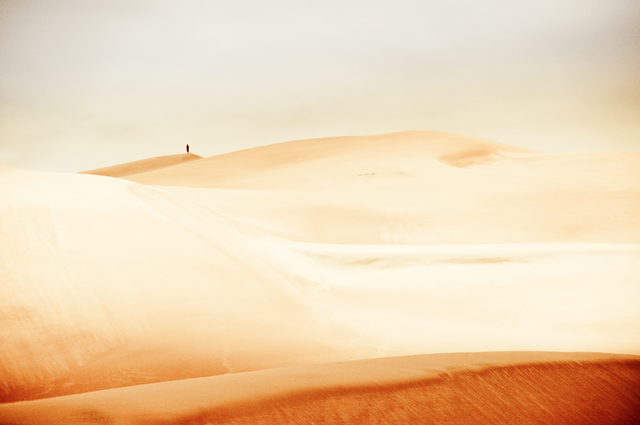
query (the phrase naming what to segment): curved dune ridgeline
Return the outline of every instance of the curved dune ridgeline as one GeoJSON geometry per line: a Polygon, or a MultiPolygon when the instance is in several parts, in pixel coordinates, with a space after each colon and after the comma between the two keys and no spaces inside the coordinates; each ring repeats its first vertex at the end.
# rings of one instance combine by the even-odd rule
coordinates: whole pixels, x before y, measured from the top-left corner
{"type": "Polygon", "coordinates": [[[99,175],[111,177],[123,177],[165,168],[171,166],[195,160],[201,159],[200,156],[190,153],[184,154],[170,155],[147,159],[140,160],[122,164],[95,169],[82,172],[79,174],[86,174],[99,175]]]}
{"type": "Polygon", "coordinates": [[[490,352],[486,353],[457,353],[400,357],[296,367],[152,384],[0,406],[0,418],[13,424],[81,424],[104,423],[133,424],[146,423],[163,424],[261,424],[336,423],[354,424],[371,423],[443,423],[462,424],[475,423],[574,424],[578,423],[619,424],[636,423],[640,400],[637,388],[640,383],[640,357],[588,353],[490,352]]]}
{"type": "Polygon", "coordinates": [[[640,343],[640,158],[639,152],[545,154],[478,138],[435,132],[399,133],[293,141],[206,158],[190,154],[153,158],[77,174],[27,172],[0,166],[0,402],[0,424],[117,423],[128,424],[283,423],[637,423],[640,343]]]}
{"type": "Polygon", "coordinates": [[[172,190],[206,203],[216,209],[225,210],[249,222],[275,229],[284,237],[301,241],[358,244],[534,243],[573,242],[639,243],[640,189],[640,152],[545,154],[482,139],[437,132],[403,132],[376,136],[315,139],[277,144],[230,153],[131,176],[126,178],[143,184],[191,188],[172,190]],[[226,189],[215,193],[193,188],[226,189]],[[259,202],[260,208],[255,208],[251,200],[259,202]]]}

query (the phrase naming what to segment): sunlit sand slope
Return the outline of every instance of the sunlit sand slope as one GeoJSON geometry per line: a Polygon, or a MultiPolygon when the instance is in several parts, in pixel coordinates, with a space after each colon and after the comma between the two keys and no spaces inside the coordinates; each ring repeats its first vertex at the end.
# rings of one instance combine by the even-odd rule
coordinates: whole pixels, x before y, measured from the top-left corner
{"type": "Polygon", "coordinates": [[[347,323],[356,329],[362,343],[375,346],[377,356],[460,351],[516,350],[602,351],[640,354],[640,245],[620,244],[371,245],[308,244],[270,240],[255,240],[252,247],[303,291],[313,294],[314,301],[342,323],[347,323]]]}
{"type": "Polygon", "coordinates": [[[0,281],[3,289],[0,304],[0,399],[5,401],[159,381],[350,358],[354,350],[348,332],[328,318],[307,297],[248,248],[246,237],[229,221],[196,204],[155,189],[105,177],[8,171],[0,174],[0,281]]]}
{"type": "Polygon", "coordinates": [[[82,172],[80,174],[89,174],[113,177],[122,177],[164,168],[166,167],[191,161],[201,159],[201,157],[194,154],[188,153],[186,154],[181,154],[164,156],[136,161],[82,172]]]}
{"type": "Polygon", "coordinates": [[[587,353],[493,352],[468,354],[460,353],[389,358],[286,368],[144,385],[0,406],[0,422],[14,424],[45,424],[49,425],[109,423],[126,424],[268,424],[332,423],[351,424],[400,423],[468,424],[473,423],[510,424],[637,424],[640,408],[640,357],[587,353]]]}
{"type": "Polygon", "coordinates": [[[544,155],[488,141],[441,133],[411,132],[364,138],[340,138],[295,142],[182,163],[131,177],[154,186],[101,176],[23,172],[2,168],[0,176],[0,401],[24,400],[149,383],[327,362],[428,353],[512,350],[585,351],[640,354],[640,161],[635,153],[544,155]]]}
{"type": "Polygon", "coordinates": [[[144,184],[249,189],[302,189],[360,185],[371,180],[359,178],[376,175],[384,180],[405,176],[428,176],[436,163],[456,168],[466,168],[490,164],[509,158],[537,154],[532,151],[483,139],[440,132],[417,131],[370,136],[339,137],[293,141],[239,151],[207,158],[197,164],[186,164],[167,170],[152,171],[131,178],[144,184]],[[291,174],[298,176],[292,181],[291,174]]]}
{"type": "Polygon", "coordinates": [[[377,136],[318,139],[284,143],[207,158],[169,168],[130,176],[131,180],[145,184],[205,188],[253,190],[253,193],[191,191],[195,198],[225,212],[274,230],[281,236],[307,242],[392,244],[585,242],[640,243],[640,152],[628,152],[560,154],[542,154],[481,139],[435,132],[404,132],[377,136]]]}

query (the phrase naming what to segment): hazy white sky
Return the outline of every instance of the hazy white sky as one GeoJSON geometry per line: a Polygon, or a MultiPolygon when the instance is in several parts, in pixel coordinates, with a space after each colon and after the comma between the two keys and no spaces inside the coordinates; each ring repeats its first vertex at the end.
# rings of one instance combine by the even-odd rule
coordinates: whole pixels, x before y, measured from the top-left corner
{"type": "Polygon", "coordinates": [[[466,134],[549,152],[592,150],[640,150],[640,0],[375,0],[271,1],[249,0],[0,0],[0,165],[49,171],[77,171],[144,158],[182,152],[188,142],[193,152],[205,156],[267,144],[312,137],[373,134],[407,130],[435,130],[466,134]]]}

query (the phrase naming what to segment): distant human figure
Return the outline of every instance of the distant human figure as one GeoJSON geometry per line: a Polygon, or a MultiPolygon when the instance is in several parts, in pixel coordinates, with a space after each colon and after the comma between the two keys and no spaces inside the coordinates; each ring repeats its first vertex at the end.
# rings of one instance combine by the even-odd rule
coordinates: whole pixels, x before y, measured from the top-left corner
{"type": "Polygon", "coordinates": [[[188,154],[189,152],[189,146],[190,145],[186,144],[186,150],[188,154]]]}

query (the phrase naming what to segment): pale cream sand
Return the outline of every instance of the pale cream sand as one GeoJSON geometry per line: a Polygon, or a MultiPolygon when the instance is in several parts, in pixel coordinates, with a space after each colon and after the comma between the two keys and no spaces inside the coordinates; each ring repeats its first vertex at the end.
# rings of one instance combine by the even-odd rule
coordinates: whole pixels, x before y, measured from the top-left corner
{"type": "Polygon", "coordinates": [[[319,139],[285,143],[220,155],[168,168],[127,176],[130,180],[149,185],[226,189],[218,192],[177,189],[167,189],[197,201],[210,208],[276,231],[280,236],[300,241],[357,244],[525,243],[582,242],[640,243],[640,166],[640,152],[617,152],[562,154],[542,154],[486,140],[435,132],[404,132],[377,136],[319,139]]]}
{"type": "MultiPolygon", "coordinates": [[[[290,142],[208,158],[180,155],[156,158],[104,169],[102,173],[126,179],[92,175],[40,173],[0,168],[0,401],[13,401],[52,397],[48,401],[2,405],[1,414],[14,423],[138,422],[147,409],[156,409],[150,417],[206,423],[208,412],[273,396],[292,406],[301,401],[292,394],[313,393],[305,410],[330,422],[333,401],[351,412],[359,402],[339,396],[328,404],[324,389],[333,392],[345,367],[388,368],[388,394],[416,401],[420,394],[395,393],[405,370],[384,357],[432,353],[516,351],[594,352],[640,355],[640,153],[622,152],[547,155],[480,139],[434,132],[408,132],[369,137],[349,137],[290,142]],[[225,382],[236,382],[237,400],[209,395],[225,382]],[[252,380],[275,383],[261,393],[244,392],[252,380]],[[313,376],[338,369],[308,387],[295,371],[313,376]],[[59,404],[61,419],[55,422],[38,407],[59,404]],[[82,412],[66,410],[77,400],[91,400],[91,409],[82,412]],[[341,367],[318,365],[359,359],[374,359],[341,367]],[[111,396],[120,407],[110,417],[111,396]],[[70,397],[65,394],[114,389],[70,397]],[[116,390],[120,387],[167,382],[116,390]],[[29,410],[34,416],[17,417],[29,410]]],[[[590,354],[498,354],[491,361],[479,354],[450,356],[445,369],[480,362],[494,363],[505,371],[496,385],[473,381],[479,391],[527,392],[528,385],[515,369],[535,378],[531,394],[543,394],[544,382],[567,382],[557,394],[576,393],[580,380],[593,383],[601,378],[616,388],[611,404],[636,407],[630,388],[638,388],[636,360],[610,363],[615,356],[601,355],[574,380],[571,367],[527,369],[531,363],[586,359],[590,354]]],[[[452,394],[451,385],[437,388],[430,382],[412,385],[421,394],[452,394]]],[[[348,388],[367,388],[369,372],[352,372],[348,388]]],[[[513,416],[500,417],[500,395],[491,399],[496,421],[507,424],[513,416]]],[[[270,412],[273,423],[304,421],[290,412],[279,419],[270,412]]],[[[431,371],[435,356],[416,361],[431,371]]],[[[397,411],[414,414],[408,404],[397,411]]],[[[589,404],[575,399],[573,406],[589,404]]]]}

